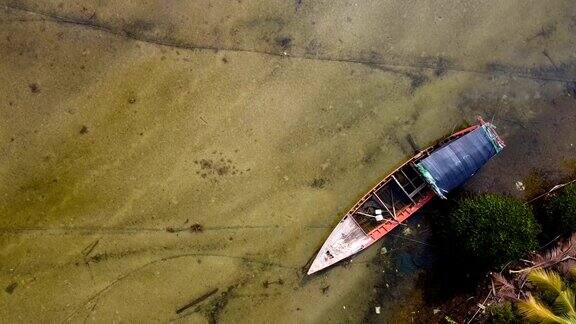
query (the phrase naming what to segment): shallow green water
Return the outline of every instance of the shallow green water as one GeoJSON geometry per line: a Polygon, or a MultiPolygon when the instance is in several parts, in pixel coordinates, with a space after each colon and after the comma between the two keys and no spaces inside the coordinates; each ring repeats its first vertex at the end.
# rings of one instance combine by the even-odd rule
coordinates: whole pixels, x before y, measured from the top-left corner
{"type": "MultiPolygon", "coordinates": [[[[412,154],[406,138],[409,133],[420,146],[428,145],[479,114],[494,120],[510,146],[468,185],[471,190],[493,190],[520,195],[513,184],[540,170],[550,179],[565,177],[575,159],[574,90],[575,11],[572,1],[535,2],[517,1],[477,2],[437,1],[433,6],[414,2],[272,2],[264,6],[258,1],[177,3],[109,1],[83,5],[71,2],[0,1],[0,285],[9,288],[0,299],[0,317],[9,322],[42,321],[132,321],[313,322],[408,321],[400,306],[422,302],[418,291],[407,289],[385,301],[374,287],[381,279],[379,245],[365,252],[346,265],[307,279],[301,270],[348,208],[378,180],[412,154]],[[216,287],[219,292],[187,311],[176,315],[177,309],[216,287]],[[376,316],[373,307],[385,303],[384,312],[376,316]]],[[[418,230],[407,237],[418,239],[418,230]]]]}

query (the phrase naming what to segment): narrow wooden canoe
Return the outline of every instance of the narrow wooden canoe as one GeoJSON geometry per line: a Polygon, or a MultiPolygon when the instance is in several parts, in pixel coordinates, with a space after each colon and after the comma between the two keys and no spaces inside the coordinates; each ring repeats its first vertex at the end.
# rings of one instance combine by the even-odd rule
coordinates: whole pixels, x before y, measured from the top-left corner
{"type": "MultiPolygon", "coordinates": [[[[434,182],[429,173],[422,172],[422,168],[419,164],[429,156],[479,128],[483,126],[488,134],[494,138],[495,145],[501,149],[504,145],[495,132],[492,125],[484,122],[479,117],[479,124],[461,130],[449,136],[443,140],[419,152],[383,179],[354,205],[337,225],[322,246],[307,273],[311,274],[326,268],[367,248],[402,223],[437,195],[444,198],[443,192],[434,182]]],[[[454,162],[462,164],[469,156],[464,152],[463,160],[454,162]]]]}

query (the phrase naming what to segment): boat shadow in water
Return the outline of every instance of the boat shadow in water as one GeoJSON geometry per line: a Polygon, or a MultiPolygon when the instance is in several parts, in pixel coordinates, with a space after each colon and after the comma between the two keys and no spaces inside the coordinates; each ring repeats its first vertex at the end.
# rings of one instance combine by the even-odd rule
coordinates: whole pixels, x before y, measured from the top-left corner
{"type": "Polygon", "coordinates": [[[461,300],[452,298],[456,295],[469,296],[465,294],[474,291],[480,278],[474,275],[475,271],[467,271],[467,265],[450,253],[440,248],[439,237],[442,219],[454,207],[456,201],[469,193],[462,190],[456,190],[448,196],[447,200],[434,199],[406,222],[407,227],[397,229],[383,238],[378,255],[372,260],[370,265],[375,272],[381,273],[374,286],[373,304],[381,308],[381,314],[376,314],[373,308],[367,309],[363,321],[368,323],[377,322],[440,322],[447,313],[454,314],[458,309],[467,310],[471,307],[464,307],[466,303],[475,304],[473,300],[461,300]],[[452,309],[435,309],[434,305],[444,304],[451,299],[459,304],[449,305],[452,309]]]}

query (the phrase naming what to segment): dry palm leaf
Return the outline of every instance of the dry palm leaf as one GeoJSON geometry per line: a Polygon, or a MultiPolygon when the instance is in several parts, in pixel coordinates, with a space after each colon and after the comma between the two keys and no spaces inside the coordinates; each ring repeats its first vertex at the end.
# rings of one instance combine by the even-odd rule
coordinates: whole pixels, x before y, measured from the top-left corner
{"type": "Polygon", "coordinates": [[[572,267],[569,270],[570,275],[571,275],[576,278],[576,266],[572,267]]]}
{"type": "Polygon", "coordinates": [[[568,260],[564,262],[563,262],[558,266],[558,270],[564,275],[571,278],[576,279],[576,261],[572,260],[568,260]]]}
{"type": "Polygon", "coordinates": [[[556,247],[549,250],[543,254],[534,254],[531,258],[531,260],[534,264],[531,266],[517,270],[510,270],[509,272],[513,274],[517,274],[531,271],[535,269],[543,268],[547,268],[555,265],[561,262],[572,260],[576,260],[576,232],[570,238],[563,242],[558,244],[556,247]]]}
{"type": "Polygon", "coordinates": [[[516,292],[515,286],[506,279],[505,277],[498,273],[492,273],[492,284],[494,288],[494,293],[496,297],[501,298],[512,300],[518,299],[516,292]]]}

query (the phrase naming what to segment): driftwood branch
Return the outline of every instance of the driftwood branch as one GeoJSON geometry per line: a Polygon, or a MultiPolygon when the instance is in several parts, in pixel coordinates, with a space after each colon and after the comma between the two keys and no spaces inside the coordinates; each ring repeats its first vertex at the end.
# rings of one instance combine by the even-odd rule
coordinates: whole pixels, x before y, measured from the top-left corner
{"type": "Polygon", "coordinates": [[[471,318],[467,322],[467,324],[469,324],[473,321],[480,311],[485,309],[486,308],[485,305],[488,300],[491,296],[492,292],[490,290],[488,294],[486,297],[483,302],[478,304],[478,308],[477,310],[471,318]]]}
{"type": "Polygon", "coordinates": [[[216,288],[212,290],[195,299],[183,306],[176,310],[176,314],[179,314],[192,307],[208,298],[214,294],[218,291],[218,288],[216,288]]]}
{"type": "Polygon", "coordinates": [[[572,183],[576,182],[576,179],[575,179],[568,182],[556,185],[546,192],[528,201],[528,203],[532,203],[532,202],[550,194],[557,190],[566,186],[572,183]]]}

